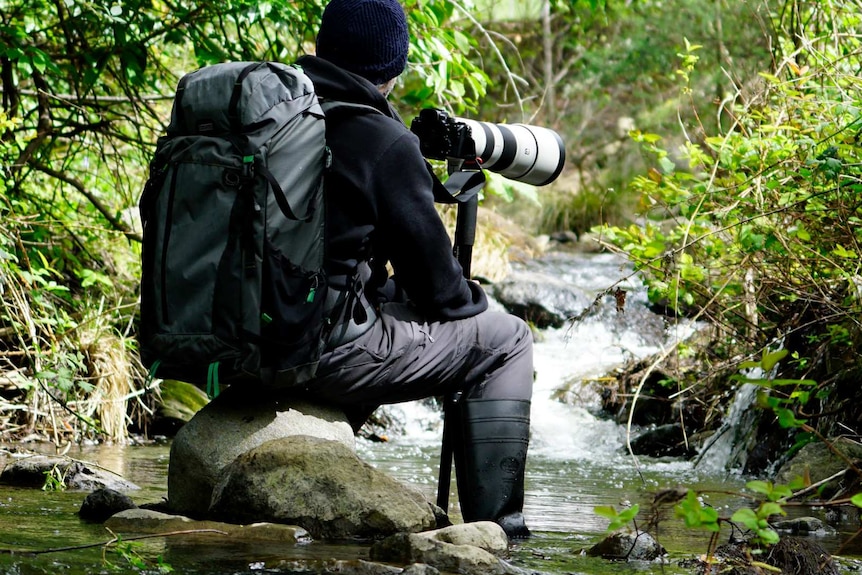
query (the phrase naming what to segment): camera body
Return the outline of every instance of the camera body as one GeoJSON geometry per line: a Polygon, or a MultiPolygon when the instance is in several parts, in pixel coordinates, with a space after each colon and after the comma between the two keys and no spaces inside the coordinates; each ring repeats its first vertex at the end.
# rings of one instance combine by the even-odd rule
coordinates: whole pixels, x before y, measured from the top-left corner
{"type": "Polygon", "coordinates": [[[523,124],[501,124],[451,117],[444,111],[427,107],[411,122],[411,131],[419,137],[421,153],[427,158],[438,160],[454,160],[462,165],[490,170],[510,179],[538,186],[542,186],[553,182],[562,172],[565,161],[565,147],[561,138],[555,131],[542,127],[523,124]]]}
{"type": "Polygon", "coordinates": [[[475,161],[477,157],[475,143],[472,137],[471,129],[467,124],[449,116],[446,112],[432,108],[427,108],[420,111],[420,114],[411,122],[411,131],[419,137],[421,151],[424,157],[436,160],[446,160],[451,159],[471,161],[475,161]]]}

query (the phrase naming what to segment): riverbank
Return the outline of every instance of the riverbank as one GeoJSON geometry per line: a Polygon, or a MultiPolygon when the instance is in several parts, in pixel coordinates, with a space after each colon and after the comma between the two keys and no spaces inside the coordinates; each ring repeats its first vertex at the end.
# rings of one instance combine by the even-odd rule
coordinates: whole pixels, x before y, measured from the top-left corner
{"type": "MultiPolygon", "coordinates": [[[[528,466],[526,516],[537,537],[512,549],[516,564],[538,571],[554,573],[597,573],[607,568],[601,560],[583,558],[579,553],[602,538],[609,519],[594,512],[599,505],[622,510],[630,503],[642,506],[637,521],[641,527],[650,524],[652,505],[657,495],[681,487],[695,489],[720,516],[728,519],[736,510],[752,503],[744,483],[766,477],[749,474],[715,453],[698,457],[630,455],[627,446],[633,436],[654,426],[644,421],[630,429],[623,409],[615,420],[603,404],[610,380],[629,382],[618,389],[617,398],[632,398],[645,371],[681,334],[674,330],[644,330],[644,321],[634,321],[636,306],[647,307],[644,291],[633,282],[628,284],[627,313],[619,314],[613,297],[603,298],[600,309],[577,323],[537,331],[533,429],[528,466]],[[628,368],[633,362],[642,364],[640,371],[628,368]]],[[[397,478],[420,488],[430,499],[435,496],[440,435],[440,416],[433,406],[421,403],[389,409],[388,441],[359,440],[359,455],[397,478]]],[[[128,445],[81,442],[60,445],[85,459],[96,453],[100,463],[131,477],[149,468],[155,474],[144,479],[144,489],[137,497],[156,501],[165,496],[168,438],[157,441],[140,437],[128,445]]],[[[596,295],[626,275],[620,260],[609,254],[576,254],[570,259],[556,257],[541,263],[545,272],[596,295]]],[[[709,532],[687,528],[670,507],[663,510],[658,537],[674,561],[709,551],[709,532]]],[[[78,510],[69,502],[83,497],[73,494],[15,493],[8,496],[29,506],[34,534],[51,522],[52,513],[40,510],[56,498],[69,504],[59,512],[67,515],[78,510]]],[[[851,516],[836,517],[837,533],[818,540],[834,552],[855,533],[859,520],[851,516]]],[[[735,394],[700,395],[688,389],[687,399],[714,403],[715,423],[728,419],[735,394]]],[[[657,364],[651,372],[662,375],[655,382],[658,388],[640,395],[641,400],[664,389],[659,383],[680,370],[657,364]]],[[[56,451],[49,443],[22,443],[11,447],[56,451]]],[[[173,561],[189,561],[190,569],[210,573],[180,552],[173,561]]],[[[813,510],[802,506],[788,506],[790,514],[805,514],[813,510]]],[[[99,540],[89,526],[75,536],[99,540]]],[[[841,552],[853,557],[861,552],[852,546],[841,552]]],[[[666,407],[675,391],[669,391],[659,404],[666,407]]],[[[726,524],[721,537],[728,537],[730,529],[726,524]]],[[[3,520],[7,524],[14,521],[14,513],[3,520]]],[[[457,514],[456,498],[449,512],[457,514]]],[[[327,544],[325,553],[339,553],[327,544]]],[[[814,510],[826,519],[826,509],[814,510]]],[[[77,530],[72,517],[68,529],[77,530]]]]}

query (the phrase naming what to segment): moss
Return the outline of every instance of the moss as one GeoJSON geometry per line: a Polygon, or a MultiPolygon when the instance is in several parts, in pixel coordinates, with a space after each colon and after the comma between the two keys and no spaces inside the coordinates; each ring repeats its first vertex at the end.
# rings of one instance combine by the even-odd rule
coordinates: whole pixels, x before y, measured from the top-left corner
{"type": "Polygon", "coordinates": [[[164,380],[160,385],[160,406],[157,411],[161,417],[179,419],[187,422],[196,413],[207,404],[209,400],[204,392],[194,385],[175,380],[164,380]]]}

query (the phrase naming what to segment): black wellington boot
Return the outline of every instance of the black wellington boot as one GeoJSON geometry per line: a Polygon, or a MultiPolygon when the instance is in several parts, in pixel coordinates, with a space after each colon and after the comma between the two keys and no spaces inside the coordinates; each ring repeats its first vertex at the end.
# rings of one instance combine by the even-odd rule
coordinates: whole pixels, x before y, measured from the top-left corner
{"type": "Polygon", "coordinates": [[[474,399],[458,401],[458,433],[454,448],[456,475],[461,511],[465,522],[488,520],[498,522],[510,538],[525,538],[531,536],[523,517],[525,463],[529,439],[530,402],[525,400],[494,400],[474,399]]]}

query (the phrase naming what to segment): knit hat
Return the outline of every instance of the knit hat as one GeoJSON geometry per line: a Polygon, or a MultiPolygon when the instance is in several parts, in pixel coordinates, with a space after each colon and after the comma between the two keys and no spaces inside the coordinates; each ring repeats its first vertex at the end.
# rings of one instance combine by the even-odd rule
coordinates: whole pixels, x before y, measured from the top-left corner
{"type": "Polygon", "coordinates": [[[344,69],[362,76],[376,85],[382,84],[401,74],[406,65],[409,42],[408,26],[404,11],[398,0],[332,0],[325,8],[317,39],[316,55],[344,69]]]}

